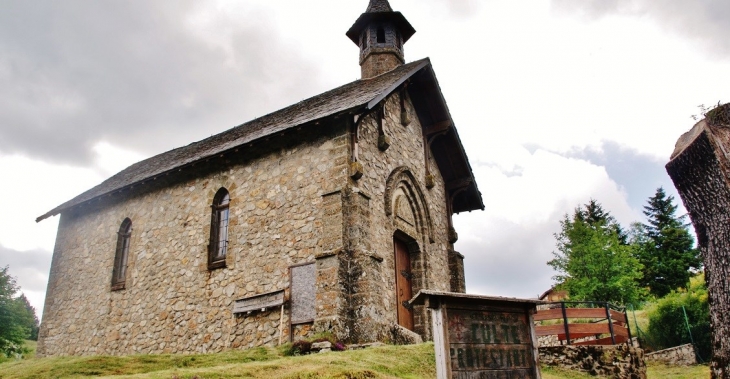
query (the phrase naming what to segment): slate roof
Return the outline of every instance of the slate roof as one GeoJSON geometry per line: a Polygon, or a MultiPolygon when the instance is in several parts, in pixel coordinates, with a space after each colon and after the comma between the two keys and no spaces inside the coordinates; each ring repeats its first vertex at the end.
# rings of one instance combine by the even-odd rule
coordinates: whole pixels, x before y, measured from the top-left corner
{"type": "MultiPolygon", "coordinates": [[[[98,185],[38,217],[37,222],[104,195],[110,194],[136,184],[174,171],[178,169],[240,147],[245,155],[245,144],[308,123],[344,112],[362,109],[373,109],[382,100],[408,79],[422,77],[434,87],[443,105],[442,112],[449,113],[432,72],[430,60],[426,58],[399,67],[382,75],[366,80],[358,80],[326,92],[230,129],[200,141],[157,155],[134,164],[111,177],[98,185]]],[[[451,153],[458,152],[458,170],[453,170],[451,165],[445,170],[457,172],[460,178],[469,177],[473,183],[473,175],[464,151],[455,129],[448,149],[451,153]]],[[[464,205],[455,206],[455,212],[483,208],[481,197],[474,183],[464,205]]]]}
{"type": "Polygon", "coordinates": [[[385,12],[392,12],[393,10],[388,1],[386,0],[370,0],[370,2],[366,11],[366,13],[385,12]]]}
{"type": "Polygon", "coordinates": [[[293,105],[261,117],[200,141],[157,155],[134,164],[87,191],[62,204],[36,219],[37,222],[87,201],[170,171],[185,165],[208,158],[266,136],[303,124],[368,104],[393,86],[401,83],[416,70],[431,63],[427,58],[404,65],[377,77],[367,80],[358,80],[305,100],[293,105]]]}
{"type": "Polygon", "coordinates": [[[416,32],[414,28],[400,12],[394,12],[387,0],[371,0],[365,13],[361,14],[360,16],[345,34],[352,40],[354,44],[359,45],[359,41],[360,35],[364,29],[373,23],[392,23],[401,34],[404,43],[408,41],[416,32]]]}

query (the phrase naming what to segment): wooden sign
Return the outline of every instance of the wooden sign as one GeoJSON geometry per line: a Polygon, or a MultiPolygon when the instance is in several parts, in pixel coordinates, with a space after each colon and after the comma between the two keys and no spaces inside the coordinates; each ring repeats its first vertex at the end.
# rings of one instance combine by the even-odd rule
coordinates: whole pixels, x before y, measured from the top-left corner
{"type": "Polygon", "coordinates": [[[490,297],[430,291],[421,291],[410,303],[416,305],[424,304],[431,310],[434,342],[437,364],[437,378],[442,379],[541,379],[537,361],[538,353],[532,316],[539,301],[497,297],[490,297]]]}
{"type": "Polygon", "coordinates": [[[233,313],[243,313],[268,309],[268,308],[280,306],[284,303],[285,299],[284,294],[284,290],[280,290],[278,291],[237,300],[234,303],[233,313]]]}

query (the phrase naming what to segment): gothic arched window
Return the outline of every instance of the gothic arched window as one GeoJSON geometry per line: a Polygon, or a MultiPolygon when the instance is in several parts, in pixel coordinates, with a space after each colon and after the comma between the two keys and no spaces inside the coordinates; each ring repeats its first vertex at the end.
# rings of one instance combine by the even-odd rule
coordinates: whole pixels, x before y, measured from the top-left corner
{"type": "Polygon", "coordinates": [[[127,217],[122,223],[117,234],[118,234],[112,278],[111,289],[114,290],[120,290],[125,288],[127,263],[128,259],[132,228],[132,221],[127,217]]]}
{"type": "Polygon", "coordinates": [[[212,210],[208,265],[209,269],[221,268],[226,266],[226,257],[228,242],[229,209],[230,197],[228,192],[225,188],[221,188],[216,194],[211,205],[212,210]]]}

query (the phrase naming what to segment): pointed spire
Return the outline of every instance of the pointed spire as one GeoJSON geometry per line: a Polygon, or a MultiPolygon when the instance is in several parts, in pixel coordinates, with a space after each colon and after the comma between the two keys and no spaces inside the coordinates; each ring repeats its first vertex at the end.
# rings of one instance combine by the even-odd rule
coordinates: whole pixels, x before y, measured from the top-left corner
{"type": "Polygon", "coordinates": [[[353,42],[360,47],[360,62],[363,79],[370,78],[391,70],[405,63],[403,46],[416,31],[401,13],[393,11],[388,0],[370,0],[365,13],[361,14],[346,34],[353,42]]]}
{"type": "Polygon", "coordinates": [[[370,0],[370,2],[366,11],[366,13],[391,12],[393,11],[393,10],[388,1],[389,0],[370,0]]]}

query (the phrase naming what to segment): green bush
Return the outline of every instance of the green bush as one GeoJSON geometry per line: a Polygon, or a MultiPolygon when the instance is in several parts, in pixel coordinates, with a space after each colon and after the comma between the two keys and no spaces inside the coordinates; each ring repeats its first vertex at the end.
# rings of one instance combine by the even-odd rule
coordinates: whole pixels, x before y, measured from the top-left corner
{"type": "Polygon", "coordinates": [[[677,346],[691,342],[693,338],[700,357],[704,360],[708,360],[711,355],[711,341],[708,296],[704,275],[703,273],[692,278],[688,290],[673,292],[657,301],[655,305],[648,311],[649,321],[646,343],[655,350],[663,349],[677,346]],[[686,312],[692,337],[688,332],[683,307],[686,312]]]}

